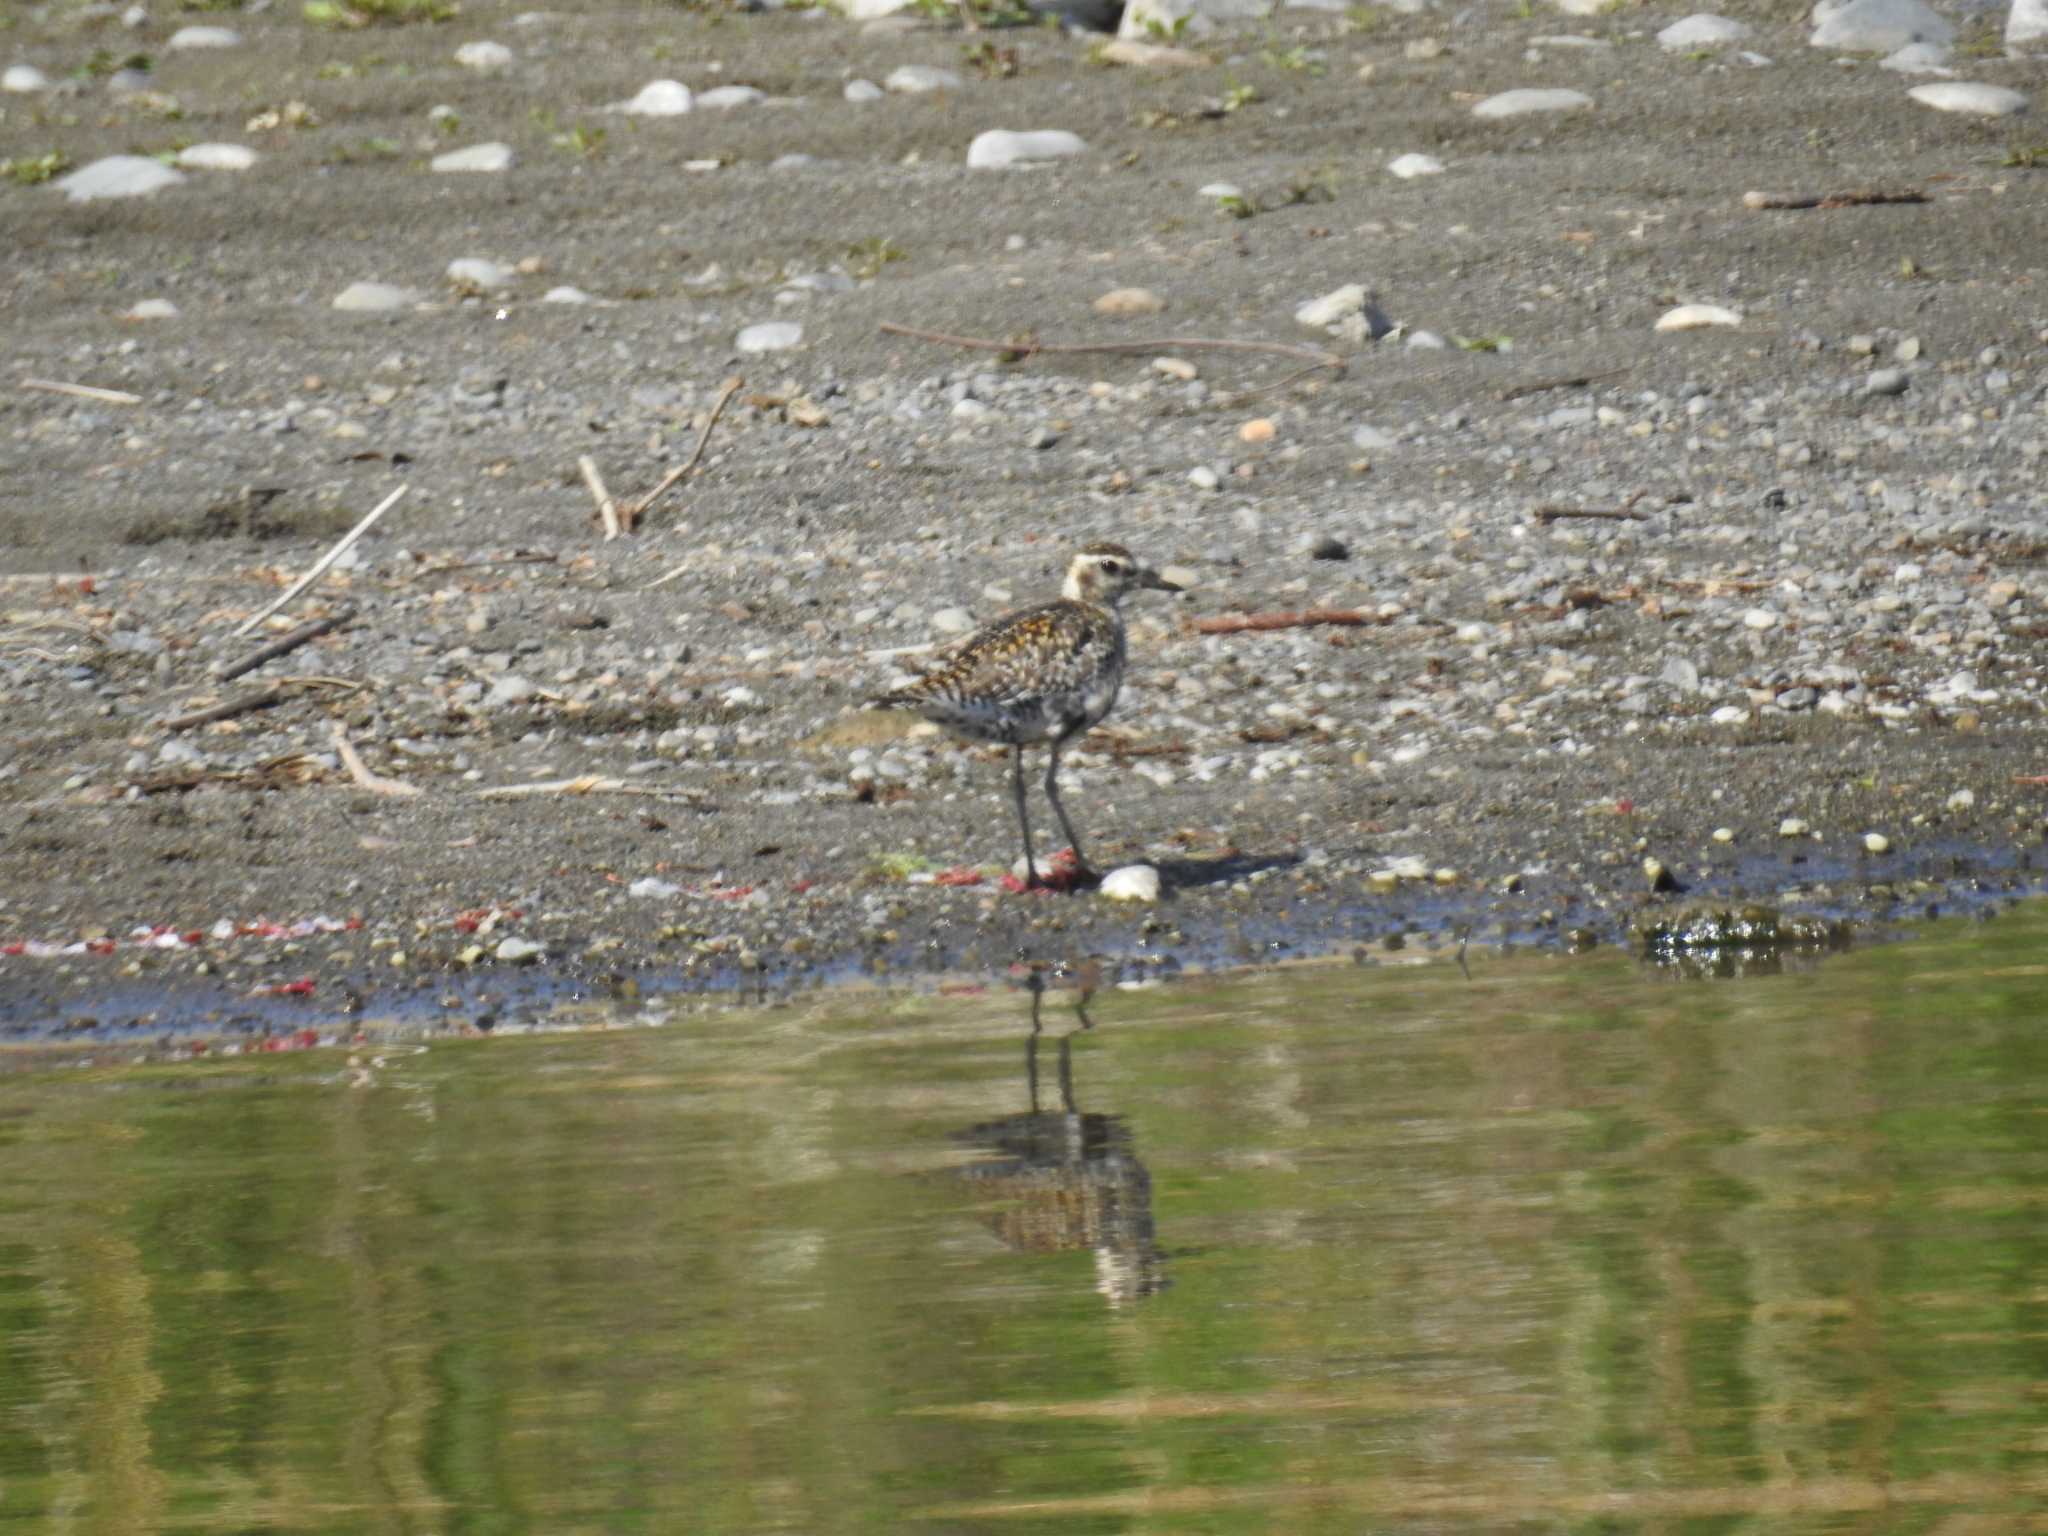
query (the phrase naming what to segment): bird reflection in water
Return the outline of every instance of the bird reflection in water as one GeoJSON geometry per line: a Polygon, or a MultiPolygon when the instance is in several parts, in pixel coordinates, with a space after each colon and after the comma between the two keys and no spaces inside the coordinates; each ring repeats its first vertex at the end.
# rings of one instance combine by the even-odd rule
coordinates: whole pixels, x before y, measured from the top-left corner
{"type": "Polygon", "coordinates": [[[1041,1108],[1040,1052],[1044,979],[1035,971],[1030,981],[1031,1023],[1025,1055],[1030,1112],[985,1122],[954,1133],[954,1138],[999,1154],[955,1171],[1000,1204],[987,1219],[1003,1244],[1019,1252],[1046,1253],[1091,1249],[1095,1256],[1096,1285],[1114,1307],[1157,1293],[1167,1284],[1155,1237],[1149,1173],[1134,1151],[1128,1126],[1120,1115],[1079,1111],[1073,1092],[1072,1037],[1094,1026],[1087,1010],[1093,988],[1085,983],[1073,1007],[1079,1024],[1057,1037],[1058,1111],[1041,1108]]]}

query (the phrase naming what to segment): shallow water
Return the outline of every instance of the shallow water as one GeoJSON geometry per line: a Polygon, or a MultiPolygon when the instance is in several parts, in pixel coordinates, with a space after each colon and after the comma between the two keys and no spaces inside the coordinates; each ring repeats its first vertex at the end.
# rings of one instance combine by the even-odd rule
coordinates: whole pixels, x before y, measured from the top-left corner
{"type": "Polygon", "coordinates": [[[1048,994],[1031,1077],[1029,995],[837,1001],[677,1016],[668,1026],[214,1063],[20,1075],[0,1082],[0,1515],[27,1529],[92,1531],[759,1532],[1939,1531],[1944,1536],[2048,1530],[2048,917],[2031,910],[1780,976],[1704,984],[1656,978],[1619,956],[1313,969],[1095,998],[1080,1033],[1071,995],[1048,994]]]}

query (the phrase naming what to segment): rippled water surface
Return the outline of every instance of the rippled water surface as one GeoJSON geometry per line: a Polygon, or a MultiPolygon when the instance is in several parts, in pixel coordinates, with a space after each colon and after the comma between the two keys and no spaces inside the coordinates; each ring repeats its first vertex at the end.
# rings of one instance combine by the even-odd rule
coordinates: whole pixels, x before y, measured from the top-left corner
{"type": "Polygon", "coordinates": [[[1620,957],[1316,970],[1095,997],[1080,1033],[1071,995],[1048,994],[1032,1067],[1029,995],[855,1001],[679,1016],[664,1027],[401,1047],[351,1068],[336,1052],[173,1067],[31,1072],[0,1083],[0,1516],[34,1531],[805,1532],[1926,1531],[1955,1536],[2048,1531],[2048,925],[2025,912],[1778,977],[1708,983],[1654,979],[1620,957]]]}

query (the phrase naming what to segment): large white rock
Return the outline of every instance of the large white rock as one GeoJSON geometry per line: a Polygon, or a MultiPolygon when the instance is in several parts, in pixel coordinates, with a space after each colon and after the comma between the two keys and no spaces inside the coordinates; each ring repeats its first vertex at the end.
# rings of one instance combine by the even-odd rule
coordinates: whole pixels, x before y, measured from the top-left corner
{"type": "Polygon", "coordinates": [[[141,321],[176,318],[180,312],[173,301],[159,298],[140,300],[126,312],[126,318],[141,321]]]}
{"type": "Polygon", "coordinates": [[[487,258],[470,257],[453,259],[446,269],[446,276],[458,287],[477,292],[493,292],[511,286],[514,276],[511,270],[487,258]]]}
{"type": "Polygon", "coordinates": [[[962,77],[952,71],[929,65],[908,64],[897,67],[882,82],[887,91],[905,94],[920,94],[941,91],[959,91],[963,85],[962,77]]]}
{"type": "Polygon", "coordinates": [[[1657,41],[1665,51],[1686,52],[1720,48],[1750,37],[1752,29],[1742,22],[1710,13],[1696,13],[1666,27],[1657,34],[1657,41]]]}
{"type": "Polygon", "coordinates": [[[1368,292],[1364,285],[1355,283],[1345,285],[1327,294],[1298,306],[1294,318],[1298,324],[1314,329],[1326,327],[1349,315],[1361,313],[1367,304],[1368,292]]]}
{"type": "Polygon", "coordinates": [[[492,40],[476,40],[464,44],[456,50],[455,59],[463,67],[480,72],[497,71],[510,65],[514,58],[512,50],[507,46],[492,40]]]}
{"type": "Polygon", "coordinates": [[[1716,327],[1728,327],[1739,326],[1742,318],[1740,314],[1721,306],[1702,304],[1688,304],[1676,307],[1664,313],[1655,324],[1654,329],[1660,332],[1669,332],[1716,327]]]}
{"type": "Polygon", "coordinates": [[[433,157],[430,163],[431,170],[438,173],[498,173],[508,170],[514,162],[514,152],[508,144],[493,141],[470,146],[433,157]]]}
{"type": "Polygon", "coordinates": [[[250,169],[259,157],[256,152],[243,145],[229,143],[207,142],[187,146],[178,153],[175,161],[183,169],[238,171],[250,169]]]}
{"type": "Polygon", "coordinates": [[[1591,98],[1581,92],[1565,88],[1523,88],[1506,91],[1487,98],[1473,106],[1472,115],[1484,119],[1502,119],[1526,115],[1579,110],[1593,105],[1591,98]]]}
{"type": "Polygon", "coordinates": [[[179,51],[234,48],[240,46],[242,41],[240,34],[231,29],[217,26],[195,25],[181,28],[168,39],[166,45],[171,51],[179,51]]]}
{"type": "Polygon", "coordinates": [[[1929,41],[1947,43],[1954,39],[1955,27],[1920,0],[1849,0],[1848,4],[1815,10],[1817,25],[1809,41],[1813,47],[1839,51],[1889,54],[1912,42],[1929,41]]]}
{"type": "Polygon", "coordinates": [[[1161,878],[1159,870],[1151,865],[1138,864],[1119,867],[1104,875],[1099,887],[1099,894],[1106,899],[1147,903],[1157,902],[1160,896],[1161,878]]]}
{"type": "Polygon", "coordinates": [[[630,100],[617,104],[614,110],[635,115],[660,116],[680,115],[691,111],[693,103],[692,94],[687,86],[673,79],[660,79],[648,83],[630,100]]]}
{"type": "Polygon", "coordinates": [[[1180,36],[1201,37],[1214,31],[1218,23],[1267,17],[1274,9],[1274,0],[1128,0],[1117,34],[1122,38],[1138,40],[1171,40],[1180,36]]]}
{"type": "Polygon", "coordinates": [[[129,155],[117,155],[96,160],[56,181],[55,185],[74,203],[148,195],[187,180],[181,172],[150,157],[129,155]]]}
{"type": "Polygon", "coordinates": [[[1419,153],[1406,153],[1389,162],[1386,168],[1389,173],[1400,179],[1411,179],[1445,173],[1445,166],[1441,161],[1430,155],[1419,153]]]}
{"type": "Polygon", "coordinates": [[[332,300],[332,307],[340,311],[367,313],[388,312],[406,307],[417,301],[417,295],[413,291],[385,283],[363,281],[351,284],[332,300]]]}
{"type": "Polygon", "coordinates": [[[2005,32],[2005,41],[2009,49],[2023,45],[2048,41],[2048,0],[2012,0],[2005,32]]]}
{"type": "Polygon", "coordinates": [[[966,163],[972,168],[1005,168],[1013,165],[1072,157],[1085,152],[1087,146],[1076,134],[1065,130],[1016,131],[991,129],[976,136],[969,146],[966,163]]]}
{"type": "Polygon", "coordinates": [[[885,93],[880,86],[864,78],[856,78],[847,82],[843,88],[842,95],[846,101],[857,104],[870,102],[883,99],[885,93]]]}
{"type": "Polygon", "coordinates": [[[48,89],[50,83],[49,78],[44,72],[32,65],[15,63],[0,74],[0,91],[13,94],[34,94],[48,89]]]}
{"type": "Polygon", "coordinates": [[[2026,112],[2029,98],[2019,91],[1986,83],[1959,81],[1940,81],[1912,87],[1907,94],[1915,101],[1938,110],[1987,116],[2005,116],[2026,112]]]}
{"type": "Polygon", "coordinates": [[[794,322],[767,322],[746,327],[737,334],[735,348],[744,355],[754,355],[793,348],[801,343],[803,331],[801,324],[794,322]]]}

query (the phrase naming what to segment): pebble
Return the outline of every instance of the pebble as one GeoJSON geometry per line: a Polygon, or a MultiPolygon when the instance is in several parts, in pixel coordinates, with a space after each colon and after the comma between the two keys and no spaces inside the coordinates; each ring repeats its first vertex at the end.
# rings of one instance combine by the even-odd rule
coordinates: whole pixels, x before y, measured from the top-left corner
{"type": "Polygon", "coordinates": [[[941,634],[960,635],[969,633],[976,627],[973,615],[966,609],[955,606],[938,609],[929,616],[930,627],[941,634]]]}
{"type": "Polygon", "coordinates": [[[501,173],[510,169],[515,159],[513,149],[506,143],[491,141],[440,154],[430,160],[430,169],[437,173],[501,173]]]}
{"type": "Polygon", "coordinates": [[[1236,198],[1243,196],[1241,189],[1237,184],[1219,181],[1208,183],[1198,189],[1197,196],[1213,199],[1236,198]]]}
{"type": "Polygon", "coordinates": [[[1473,116],[1483,119],[1503,119],[1528,115],[1563,112],[1589,108],[1594,104],[1590,97],[1576,90],[1565,88],[1519,88],[1493,95],[1474,105],[1471,110],[1473,116]]]}
{"type": "Polygon", "coordinates": [[[648,82],[632,99],[616,104],[613,110],[626,114],[659,117],[682,115],[692,111],[693,98],[689,88],[677,80],[664,78],[648,82]]]}
{"type": "Polygon", "coordinates": [[[1881,61],[1881,67],[1898,73],[1952,75],[1953,71],[1948,67],[1954,51],[1945,44],[1930,42],[1915,42],[1898,49],[1881,61]]]}
{"type": "Polygon", "coordinates": [[[494,72],[506,68],[514,61],[514,53],[506,45],[490,40],[476,40],[461,45],[454,54],[456,62],[466,68],[482,73],[494,72]]]}
{"type": "Polygon", "coordinates": [[[1294,317],[1298,324],[1313,329],[1324,328],[1350,315],[1363,313],[1368,301],[1368,291],[1364,285],[1354,283],[1345,285],[1318,298],[1304,303],[1297,308],[1294,317]]]}
{"type": "Polygon", "coordinates": [[[1718,49],[1748,38],[1753,31],[1746,23],[1711,13],[1696,13],[1664,28],[1655,35],[1660,47],[1669,52],[1689,52],[1718,49]]]}
{"type": "Polygon", "coordinates": [[[1909,386],[1909,375],[1904,368],[1889,367],[1874,370],[1865,378],[1861,392],[1867,396],[1895,396],[1904,394],[1909,386]]]}
{"type": "Polygon", "coordinates": [[[1198,489],[1206,491],[1214,491],[1220,486],[1221,480],[1217,472],[1209,466],[1203,465],[1190,470],[1187,477],[1190,483],[1198,489]]]}
{"type": "Polygon", "coordinates": [[[1152,359],[1150,365],[1152,371],[1170,379],[1182,382],[1192,382],[1200,375],[1196,365],[1188,359],[1175,356],[1163,355],[1152,359]]]}
{"type": "Polygon", "coordinates": [[[734,345],[742,355],[754,355],[790,349],[800,345],[803,335],[803,326],[798,322],[776,321],[751,325],[739,331],[734,345]]]}
{"type": "Polygon", "coordinates": [[[180,150],[175,162],[182,169],[203,170],[238,171],[249,169],[256,163],[259,157],[256,152],[240,144],[208,142],[190,145],[180,150]]]}
{"type": "Polygon", "coordinates": [[[170,300],[154,298],[140,301],[126,312],[126,318],[137,320],[154,320],[175,318],[179,313],[177,306],[170,300]]]}
{"type": "Polygon", "coordinates": [[[361,281],[350,285],[333,299],[332,307],[337,310],[368,313],[389,312],[408,307],[418,301],[418,294],[411,290],[381,282],[361,281]]]}
{"type": "Polygon", "coordinates": [[[1881,855],[1890,851],[1891,845],[1890,839],[1884,834],[1874,831],[1865,833],[1862,840],[1865,851],[1875,855],[1881,855]]]}
{"type": "Polygon", "coordinates": [[[1810,39],[1810,47],[1843,52],[1889,54],[1915,41],[1951,42],[1956,32],[1953,26],[1920,0],[1854,0],[1838,5],[1825,0],[1813,9],[1817,25],[1810,39]]]}
{"type": "Polygon", "coordinates": [[[229,28],[205,25],[193,25],[181,28],[167,39],[165,46],[171,51],[182,51],[237,48],[243,41],[239,33],[229,28]]]}
{"type": "Polygon", "coordinates": [[[1666,312],[1655,322],[1654,330],[1661,332],[1672,332],[1715,327],[1732,327],[1741,325],[1742,315],[1722,306],[1695,303],[1678,306],[1666,312]]]}
{"type": "Polygon", "coordinates": [[[1248,444],[1257,445],[1270,442],[1276,434],[1277,429],[1275,423],[1269,418],[1253,418],[1241,424],[1237,434],[1240,440],[1248,444]]]}
{"type": "Polygon", "coordinates": [[[452,260],[446,269],[446,277],[460,288],[480,292],[493,292],[511,286],[515,275],[512,270],[488,259],[472,257],[452,260]]]}
{"type": "Polygon", "coordinates": [[[1939,111],[1997,117],[2019,114],[2028,110],[2029,98],[2020,91],[1985,83],[1953,80],[1933,82],[1912,87],[1907,94],[1914,101],[1939,111]]]}
{"type": "Polygon", "coordinates": [[[1087,146],[1075,133],[1064,130],[1015,131],[992,128],[976,136],[969,145],[966,162],[970,168],[991,169],[1072,157],[1085,153],[1087,146]]]}
{"type": "Polygon", "coordinates": [[[694,106],[708,110],[723,110],[758,103],[766,99],[765,93],[754,87],[743,85],[726,85],[699,93],[695,98],[694,106]]]}
{"type": "Polygon", "coordinates": [[[850,103],[867,103],[883,99],[886,94],[880,86],[864,78],[856,78],[846,83],[842,92],[843,98],[850,103]]]}
{"type": "Polygon", "coordinates": [[[1428,154],[1410,152],[1403,154],[1387,164],[1386,170],[1398,179],[1410,179],[1443,174],[1446,168],[1442,161],[1428,154]]]}
{"type": "Polygon", "coordinates": [[[1782,838],[1795,838],[1807,836],[1811,830],[1809,822],[1801,818],[1787,817],[1782,820],[1778,829],[1778,835],[1782,838]]]}
{"type": "Polygon", "coordinates": [[[542,295],[541,303],[578,305],[592,303],[592,297],[583,290],[572,285],[558,285],[549,289],[542,295]]]}
{"type": "Polygon", "coordinates": [[[181,184],[187,179],[181,172],[149,156],[115,155],[94,161],[58,179],[54,184],[74,203],[151,195],[165,188],[181,184]]]}
{"type": "Polygon", "coordinates": [[[522,675],[515,673],[507,673],[495,679],[482,701],[482,706],[488,709],[502,708],[526,702],[536,696],[540,691],[538,685],[522,675]]]}
{"type": "Polygon", "coordinates": [[[1720,844],[1732,844],[1735,840],[1736,835],[1732,829],[1725,826],[1721,826],[1714,829],[1710,835],[1713,842],[1720,844]]]}
{"type": "Polygon", "coordinates": [[[1773,610],[1760,607],[1753,607],[1746,610],[1742,616],[1743,624],[1752,630],[1765,631],[1775,627],[1779,622],[1779,615],[1773,610]]]}
{"type": "Polygon", "coordinates": [[[626,888],[629,898],[667,900],[683,894],[683,888],[679,885],[649,876],[633,880],[626,888]]]}
{"type": "Polygon", "coordinates": [[[1159,313],[1167,307],[1165,301],[1151,290],[1140,287],[1124,287],[1108,291],[1093,301],[1093,309],[1100,314],[1116,316],[1147,315],[1159,313]]]}
{"type": "Polygon", "coordinates": [[[35,94],[48,89],[50,84],[49,76],[35,66],[24,64],[14,64],[0,74],[0,91],[12,94],[35,94]]]}
{"type": "Polygon", "coordinates": [[[501,940],[494,951],[495,958],[502,963],[525,963],[535,961],[545,955],[543,946],[533,941],[514,936],[501,940]]]}
{"type": "Polygon", "coordinates": [[[887,74],[883,83],[886,91],[902,94],[921,94],[942,91],[959,91],[963,86],[962,78],[952,71],[934,66],[914,64],[905,64],[887,74]]]}
{"type": "Polygon", "coordinates": [[[1154,903],[1159,900],[1161,889],[1161,877],[1158,868],[1149,865],[1136,864],[1118,867],[1104,875],[1099,886],[1099,894],[1107,900],[1154,903]]]}

